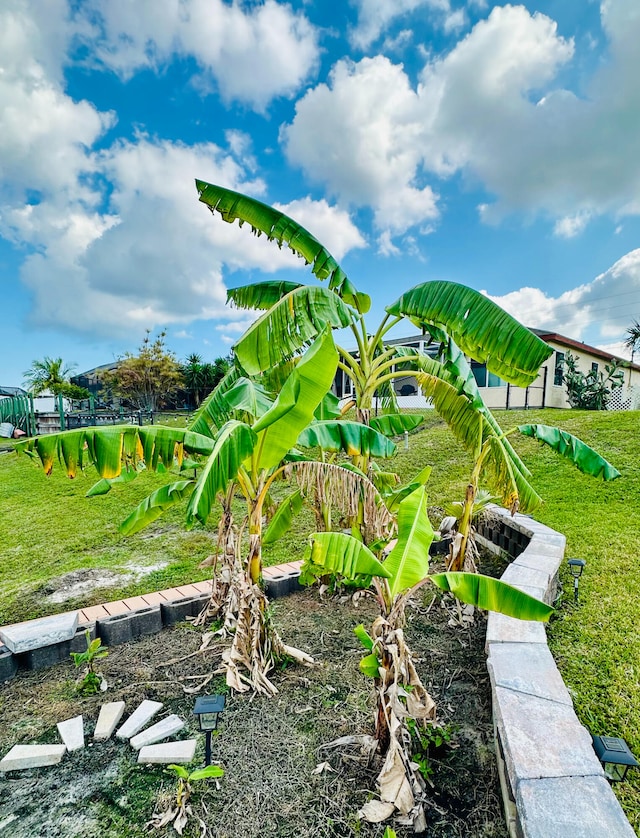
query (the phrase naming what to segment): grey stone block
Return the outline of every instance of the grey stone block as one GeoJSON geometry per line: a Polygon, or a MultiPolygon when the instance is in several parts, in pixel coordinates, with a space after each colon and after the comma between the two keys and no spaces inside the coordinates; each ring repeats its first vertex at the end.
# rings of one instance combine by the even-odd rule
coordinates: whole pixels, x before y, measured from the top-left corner
{"type": "Polygon", "coordinates": [[[549,599],[551,595],[546,586],[537,586],[522,584],[518,579],[510,579],[508,584],[520,591],[526,593],[535,598],[550,604],[549,599]]]}
{"type": "Polygon", "coordinates": [[[287,595],[290,591],[290,581],[289,574],[282,573],[280,574],[271,576],[266,579],[264,585],[266,595],[271,599],[278,598],[287,595]]]}
{"type": "Polygon", "coordinates": [[[556,777],[583,776],[604,776],[602,767],[594,752],[590,734],[578,721],[571,707],[498,686],[494,690],[494,718],[512,788],[517,789],[520,780],[556,777]]]}
{"type": "Polygon", "coordinates": [[[508,643],[492,644],[487,663],[491,677],[492,685],[532,695],[572,707],[571,697],[559,673],[554,658],[545,644],[508,643]]]}
{"type": "Polygon", "coordinates": [[[516,586],[524,586],[537,588],[546,592],[551,583],[552,576],[548,573],[541,569],[536,569],[519,564],[517,560],[511,564],[501,576],[501,580],[509,584],[516,586]]]}
{"type": "Polygon", "coordinates": [[[163,627],[163,624],[160,607],[161,606],[157,605],[135,611],[131,613],[132,627],[132,634],[134,638],[151,634],[155,634],[161,631],[163,627]]]}
{"type": "Polygon", "coordinates": [[[539,549],[535,550],[530,547],[521,554],[513,564],[517,566],[533,568],[547,573],[550,577],[554,577],[557,573],[559,568],[562,563],[562,558],[556,555],[551,555],[539,549]]]}
{"type": "Polygon", "coordinates": [[[121,719],[125,709],[125,701],[112,702],[105,703],[101,708],[93,735],[94,740],[99,741],[109,739],[121,719]]]}
{"type": "Polygon", "coordinates": [[[136,751],[145,746],[154,744],[170,737],[181,730],[185,726],[185,722],[174,713],[132,737],[129,743],[136,751]]]}
{"type": "Polygon", "coordinates": [[[106,646],[114,646],[129,642],[133,639],[132,624],[130,614],[126,613],[124,614],[111,616],[97,621],[96,628],[97,634],[106,646]]]}
{"type": "Polygon", "coordinates": [[[490,611],[488,618],[486,638],[486,645],[487,651],[492,643],[536,643],[546,645],[547,641],[544,623],[520,620],[490,611]]]}
{"type": "Polygon", "coordinates": [[[141,703],[116,733],[116,737],[120,739],[128,739],[138,733],[163,706],[162,702],[157,702],[145,699],[141,703]]]}
{"type": "Polygon", "coordinates": [[[634,838],[635,834],[613,792],[605,779],[601,777],[567,777],[551,779],[526,780],[519,783],[516,793],[516,800],[522,834],[527,838],[634,838]]]}
{"type": "Polygon", "coordinates": [[[531,541],[529,546],[536,552],[542,552],[550,556],[557,556],[562,562],[565,552],[565,544],[559,544],[548,540],[547,536],[543,536],[535,534],[531,541]]]}
{"type": "Polygon", "coordinates": [[[5,646],[0,644],[0,683],[7,681],[14,677],[18,669],[18,658],[5,646]]]}
{"type": "Polygon", "coordinates": [[[0,629],[0,639],[14,654],[18,654],[39,648],[71,640],[76,632],[78,621],[78,612],[71,612],[57,615],[8,626],[0,629]]]}
{"type": "Polygon", "coordinates": [[[265,579],[265,592],[269,598],[274,599],[302,589],[299,579],[300,575],[299,570],[292,570],[287,572],[283,572],[277,576],[272,576],[265,579]]]}
{"type": "Polygon", "coordinates": [[[160,604],[160,611],[163,624],[168,627],[172,626],[180,622],[184,622],[188,616],[194,617],[198,615],[209,598],[209,594],[205,593],[197,596],[185,597],[160,604]]]}
{"type": "Polygon", "coordinates": [[[79,715],[57,724],[58,731],[62,740],[69,752],[81,749],[85,747],[84,736],[83,716],[79,715]]]}
{"type": "Polygon", "coordinates": [[[36,648],[18,655],[19,665],[29,670],[37,670],[50,667],[62,662],[70,661],[71,643],[71,639],[63,642],[45,646],[41,648],[36,648]]]}

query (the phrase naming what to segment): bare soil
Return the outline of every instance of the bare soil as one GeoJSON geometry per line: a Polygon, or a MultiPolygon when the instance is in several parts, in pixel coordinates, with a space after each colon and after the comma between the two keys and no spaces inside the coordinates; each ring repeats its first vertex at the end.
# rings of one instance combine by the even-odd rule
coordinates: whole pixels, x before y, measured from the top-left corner
{"type": "MultiPolygon", "coordinates": [[[[317,662],[313,668],[287,667],[273,677],[280,693],[274,698],[228,695],[219,735],[213,742],[213,757],[226,771],[217,788],[213,780],[194,784],[193,807],[215,838],[333,838],[382,836],[385,826],[361,823],[356,811],[374,794],[379,762],[369,761],[354,748],[327,749],[323,746],[341,736],[373,733],[374,699],[372,684],[357,668],[363,652],[352,628],[360,622],[369,625],[377,613],[373,603],[321,601],[316,591],[306,591],[273,603],[273,618],[285,641],[312,654],[317,662]],[[312,773],[321,762],[330,764],[319,773],[312,773]]],[[[75,671],[70,663],[36,673],[23,673],[0,688],[0,755],[17,743],[58,741],[56,723],[83,712],[88,747],[67,755],[59,766],[0,775],[0,838],[132,838],[150,834],[145,827],[159,801],[167,799],[173,782],[161,767],[138,767],[134,750],[119,741],[91,744],[90,738],[102,701],[126,700],[128,713],[145,697],[165,703],[159,717],[175,712],[188,722],[179,739],[197,734],[192,710],[195,696],[183,691],[198,685],[218,664],[224,642],[213,642],[205,652],[171,664],[199,649],[202,634],[186,624],[114,649],[100,665],[110,685],[107,694],[81,699],[74,692],[75,671]]],[[[427,834],[434,838],[506,838],[494,755],[489,684],[483,650],[486,620],[480,614],[466,628],[447,625],[452,614],[430,590],[409,609],[406,633],[416,657],[419,672],[438,705],[439,720],[450,736],[449,744],[430,751],[431,781],[427,834]]],[[[221,676],[215,676],[201,691],[207,694],[226,691],[221,676]]],[[[183,833],[191,838],[201,834],[194,821],[183,833]]],[[[194,766],[203,765],[203,746],[201,742],[194,766]]],[[[177,834],[168,827],[159,836],[177,834]]],[[[398,826],[398,836],[410,834],[398,826]]]]}

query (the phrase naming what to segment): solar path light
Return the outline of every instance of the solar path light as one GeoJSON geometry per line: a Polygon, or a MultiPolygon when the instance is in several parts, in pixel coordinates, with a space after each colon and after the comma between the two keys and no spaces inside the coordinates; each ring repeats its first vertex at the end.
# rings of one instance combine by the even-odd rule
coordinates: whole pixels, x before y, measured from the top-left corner
{"type": "Polygon", "coordinates": [[[211,740],[212,732],[217,731],[219,715],[223,711],[225,702],[224,695],[215,695],[211,696],[201,696],[196,699],[193,713],[197,716],[200,730],[205,733],[205,765],[211,765],[211,740]]]}
{"type": "Polygon", "coordinates": [[[605,775],[612,782],[623,782],[630,768],[640,765],[623,739],[604,735],[600,736],[592,735],[593,745],[595,752],[603,766],[605,775]]]}
{"type": "Polygon", "coordinates": [[[586,564],[586,560],[573,558],[568,560],[568,564],[570,572],[574,580],[574,601],[578,603],[578,592],[579,580],[586,564]]]}

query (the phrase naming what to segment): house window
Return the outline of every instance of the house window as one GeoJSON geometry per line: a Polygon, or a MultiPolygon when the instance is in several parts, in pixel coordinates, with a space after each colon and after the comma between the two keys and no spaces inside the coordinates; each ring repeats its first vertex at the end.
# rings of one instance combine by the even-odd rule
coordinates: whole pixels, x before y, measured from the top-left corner
{"type": "Polygon", "coordinates": [[[597,362],[592,362],[591,367],[592,372],[596,374],[597,374],[599,366],[597,362]]]}
{"type": "Polygon", "coordinates": [[[471,363],[471,369],[478,387],[499,387],[506,386],[506,382],[492,372],[488,372],[486,365],[472,360],[471,363]]]}
{"type": "Polygon", "coordinates": [[[506,386],[506,382],[504,381],[498,376],[493,373],[489,372],[488,375],[488,387],[499,387],[506,386]]]}
{"type": "Polygon", "coordinates": [[[564,367],[565,353],[556,351],[555,356],[554,381],[554,385],[559,386],[563,385],[563,375],[564,367]]]}
{"type": "Polygon", "coordinates": [[[487,370],[485,364],[481,364],[477,362],[472,360],[471,363],[471,369],[475,379],[478,387],[487,387],[487,370]]]}

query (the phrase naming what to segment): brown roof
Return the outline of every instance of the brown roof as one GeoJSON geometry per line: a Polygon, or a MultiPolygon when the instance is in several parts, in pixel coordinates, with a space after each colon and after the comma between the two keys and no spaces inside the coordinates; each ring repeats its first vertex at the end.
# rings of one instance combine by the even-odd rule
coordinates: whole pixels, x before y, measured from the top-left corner
{"type": "Polygon", "coordinates": [[[612,353],[586,344],[564,336],[557,333],[547,332],[537,329],[530,329],[539,337],[546,342],[552,341],[573,350],[584,352],[607,361],[614,359],[624,362],[627,367],[640,372],[640,366],[612,353]]]}

